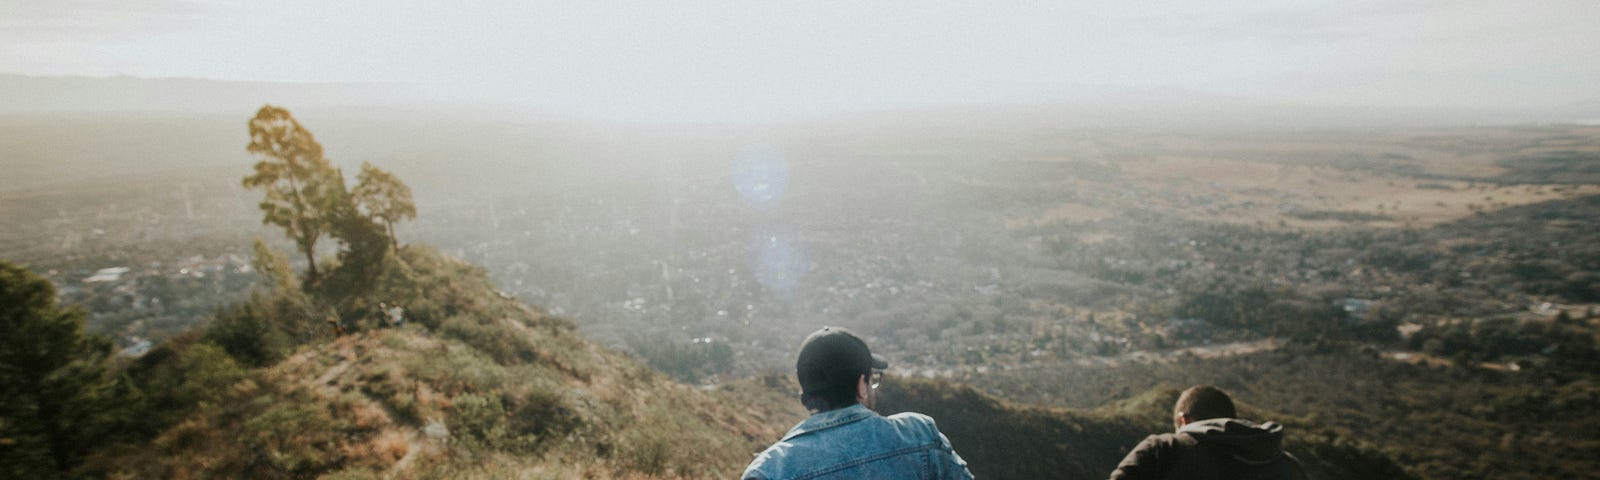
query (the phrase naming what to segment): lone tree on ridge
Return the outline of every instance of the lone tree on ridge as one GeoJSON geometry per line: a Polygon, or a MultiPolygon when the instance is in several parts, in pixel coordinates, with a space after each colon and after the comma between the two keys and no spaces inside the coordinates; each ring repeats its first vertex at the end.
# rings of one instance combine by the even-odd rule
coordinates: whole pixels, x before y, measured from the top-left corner
{"type": "Polygon", "coordinates": [[[264,213],[263,222],[283,227],[287,236],[293,239],[308,262],[308,280],[314,282],[319,276],[315,256],[317,241],[330,231],[333,218],[343,202],[348,202],[341,173],[323,156],[323,149],[310,132],[304,128],[283,108],[265,104],[248,123],[250,140],[246,150],[261,159],[254,166],[255,173],[242,179],[243,187],[264,190],[265,197],[259,206],[264,213]]]}

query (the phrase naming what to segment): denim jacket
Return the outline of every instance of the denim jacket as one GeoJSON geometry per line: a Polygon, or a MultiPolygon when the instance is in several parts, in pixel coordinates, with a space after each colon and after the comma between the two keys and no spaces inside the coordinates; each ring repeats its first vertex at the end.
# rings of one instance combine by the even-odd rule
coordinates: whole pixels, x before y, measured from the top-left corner
{"type": "Polygon", "coordinates": [[[758,455],[740,478],[747,480],[791,480],[837,478],[886,479],[917,479],[936,480],[973,478],[966,465],[930,417],[916,413],[902,413],[884,417],[857,403],[850,407],[814,414],[789,431],[782,439],[758,455]]]}

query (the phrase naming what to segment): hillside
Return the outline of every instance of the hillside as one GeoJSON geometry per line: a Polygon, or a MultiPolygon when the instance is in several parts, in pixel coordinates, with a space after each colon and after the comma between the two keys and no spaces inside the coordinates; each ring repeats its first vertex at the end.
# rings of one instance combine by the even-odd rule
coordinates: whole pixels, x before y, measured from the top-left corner
{"type": "Polygon", "coordinates": [[[1289,424],[1289,440],[1316,438],[1305,426],[1370,443],[1420,479],[1497,479],[1594,478],[1600,462],[1592,453],[1600,446],[1600,435],[1596,435],[1600,389],[1591,374],[1551,374],[1525,370],[1518,372],[1456,366],[1447,362],[1410,364],[1367,352],[1297,348],[1216,358],[1194,358],[1092,369],[1034,369],[995,373],[972,382],[979,388],[1005,387],[1006,396],[1017,401],[1059,405],[1097,405],[1165,385],[1209,382],[1277,413],[1244,414],[1289,424]],[[1462,452],[1473,452],[1470,461],[1463,461],[1462,452]]]}
{"type": "MultiPolygon", "coordinates": [[[[145,441],[130,441],[101,450],[83,464],[82,473],[110,478],[730,478],[756,453],[802,418],[792,375],[769,374],[704,389],[679,384],[635,359],[587,341],[569,322],[516,302],[493,289],[481,269],[419,246],[405,247],[371,296],[409,304],[410,320],[399,328],[371,328],[338,336],[321,335],[259,368],[244,367],[272,354],[266,350],[238,350],[242,318],[254,317],[267,325],[294,323],[293,293],[258,293],[251,301],[222,313],[205,328],[164,344],[128,369],[144,385],[146,407],[167,420],[145,441]]],[[[1124,404],[1092,411],[1016,405],[953,383],[895,378],[882,391],[884,414],[911,409],[933,415],[980,478],[1100,478],[1145,434],[1165,429],[1161,420],[1174,392],[1161,388],[1124,404]]],[[[1310,426],[1293,423],[1292,445],[1319,478],[1397,478],[1399,470],[1388,459],[1327,432],[1312,435],[1310,426]]]]}
{"type": "MultiPolygon", "coordinates": [[[[734,387],[709,394],[678,385],[626,358],[582,343],[560,353],[575,355],[547,363],[501,365],[477,348],[415,329],[358,333],[304,349],[276,366],[254,372],[140,449],[120,451],[92,462],[89,470],[115,478],[311,478],[512,478],[528,476],[551,478],[718,478],[744,465],[749,453],[780,433],[798,413],[772,390],[734,387]]],[[[525,333],[518,335],[531,344],[560,339],[549,332],[525,333]]],[[[509,335],[528,328],[505,319],[509,335]]]]}
{"type": "MultiPolygon", "coordinates": [[[[274,364],[242,372],[182,410],[149,443],[115,446],[89,460],[87,473],[115,478],[502,478],[528,476],[559,478],[701,478],[726,476],[802,416],[799,405],[772,389],[750,381],[707,392],[678,384],[630,358],[587,341],[565,320],[548,316],[496,293],[479,269],[422,248],[409,247],[399,256],[408,268],[404,279],[388,278],[388,286],[405,285],[379,294],[410,306],[411,320],[399,328],[377,328],[309,342],[274,364]],[[419,297],[394,299],[397,290],[417,291],[419,297]]],[[[159,348],[130,369],[152,388],[165,376],[177,375],[181,386],[203,381],[205,369],[185,360],[210,349],[236,311],[219,316],[196,341],[192,335],[159,348]]],[[[259,294],[251,303],[258,306],[274,303],[259,294]]],[[[267,324],[294,321],[266,315],[267,324]]],[[[150,387],[152,404],[161,395],[150,387]]]]}

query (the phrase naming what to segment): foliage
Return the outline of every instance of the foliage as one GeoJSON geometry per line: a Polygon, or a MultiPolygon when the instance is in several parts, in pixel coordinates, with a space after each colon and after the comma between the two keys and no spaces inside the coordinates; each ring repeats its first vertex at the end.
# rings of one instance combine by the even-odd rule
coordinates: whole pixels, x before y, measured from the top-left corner
{"type": "Polygon", "coordinates": [[[263,397],[257,399],[258,403],[268,404],[264,411],[246,420],[243,425],[241,442],[245,448],[257,453],[257,460],[243,472],[256,477],[264,476],[299,477],[327,471],[338,465],[337,451],[338,433],[335,429],[335,421],[323,406],[305,397],[291,396],[287,398],[263,397]]]}
{"type": "MultiPolygon", "coordinates": [[[[383,261],[398,244],[394,237],[393,223],[417,215],[409,188],[395,176],[364,162],[354,189],[347,189],[342,172],[323,157],[323,149],[310,132],[298,123],[287,110],[266,104],[249,123],[251,141],[246,150],[262,158],[254,167],[255,173],[244,178],[243,186],[266,191],[260,207],[265,214],[263,222],[284,228],[287,235],[294,240],[308,263],[307,282],[315,286],[323,279],[316,260],[318,240],[329,235],[340,242],[339,265],[331,274],[336,284],[329,289],[342,299],[360,296],[378,277],[383,261]]],[[[283,267],[257,246],[258,266],[280,286],[290,285],[277,276],[283,267]]]]}
{"type": "Polygon", "coordinates": [[[229,355],[246,365],[258,367],[274,364],[290,351],[297,337],[303,340],[316,337],[305,324],[313,321],[304,313],[308,310],[303,302],[298,302],[294,292],[283,292],[278,294],[253,294],[249,300],[232,308],[221,310],[205,329],[204,338],[224,349],[229,355]]]}
{"type": "Polygon", "coordinates": [[[1557,150],[1526,154],[1504,158],[1496,162],[1497,166],[1504,168],[1505,172],[1498,176],[1496,180],[1508,183],[1550,183],[1589,184],[1600,183],[1600,155],[1592,151],[1570,150],[1557,150]]]}
{"type": "Polygon", "coordinates": [[[399,246],[394,230],[394,224],[402,220],[415,218],[416,212],[410,188],[392,174],[377,168],[364,161],[357,179],[357,184],[351,192],[356,204],[369,216],[382,221],[386,228],[393,248],[398,250],[399,246]]]}
{"type": "Polygon", "coordinates": [[[389,243],[380,226],[367,217],[360,214],[351,205],[346,205],[335,215],[332,233],[343,245],[338,254],[338,261],[325,281],[315,287],[314,292],[331,303],[342,311],[377,306],[364,304],[359,300],[370,297],[371,290],[378,286],[379,279],[385,276],[384,271],[393,267],[393,260],[389,250],[389,243]]]}
{"type": "Polygon", "coordinates": [[[539,439],[537,435],[515,431],[508,423],[508,415],[501,398],[497,396],[486,397],[468,393],[453,397],[450,428],[469,450],[493,449],[514,452],[525,452],[531,450],[537,443],[539,439]]]}
{"type": "Polygon", "coordinates": [[[688,342],[665,341],[661,339],[648,339],[638,336],[629,338],[628,346],[652,367],[680,381],[692,383],[730,373],[732,369],[735,353],[726,341],[716,341],[709,338],[688,342]]]}
{"type": "Polygon", "coordinates": [[[123,377],[115,375],[107,361],[113,347],[107,339],[82,335],[83,314],[80,310],[59,308],[55,303],[55,291],[49,282],[20,266],[0,260],[0,476],[11,478],[45,478],[66,476],[84,456],[97,447],[120,438],[130,423],[129,406],[139,398],[123,377]]]}
{"type": "Polygon", "coordinates": [[[291,291],[300,289],[299,283],[292,271],[286,258],[274,251],[258,238],[253,245],[252,268],[266,279],[271,288],[280,291],[291,291]]]}
{"type": "Polygon", "coordinates": [[[386,325],[387,305],[417,304],[394,297],[418,297],[410,268],[395,256],[398,244],[393,240],[393,222],[416,215],[409,188],[393,175],[364,162],[354,190],[346,191],[342,173],[323,157],[322,145],[284,109],[267,104],[250,123],[251,142],[246,149],[261,157],[253,175],[244,178],[244,186],[267,191],[261,207],[266,214],[264,222],[284,227],[308,261],[307,283],[297,285],[284,259],[257,240],[252,264],[268,280],[273,290],[268,298],[252,298],[251,304],[219,316],[213,327],[213,337],[233,354],[252,364],[263,365],[282,352],[282,335],[297,344],[319,337],[318,332],[339,334],[386,325]],[[335,263],[325,276],[316,265],[316,242],[325,235],[336,239],[341,246],[335,263]],[[262,322],[260,311],[298,305],[306,315],[273,316],[282,322],[262,322]],[[252,338],[265,343],[258,347],[246,345],[252,338]],[[308,296],[296,296],[297,286],[308,296]]]}
{"type": "Polygon", "coordinates": [[[145,394],[138,413],[141,430],[152,433],[170,425],[195,408],[208,408],[223,400],[228,388],[247,377],[246,370],[222,348],[212,344],[195,341],[192,335],[176,338],[148,353],[129,369],[129,373],[145,394]]]}
{"type": "Polygon", "coordinates": [[[447,338],[455,338],[483,352],[502,365],[509,365],[529,363],[539,360],[540,354],[534,348],[533,344],[520,335],[508,335],[504,328],[498,328],[490,322],[494,321],[466,315],[457,315],[446,319],[439,329],[440,334],[447,338]]]}
{"type": "Polygon", "coordinates": [[[297,345],[328,338],[334,333],[328,327],[329,317],[322,308],[318,307],[314,299],[298,291],[282,291],[262,292],[256,291],[244,302],[218,311],[211,322],[205,325],[205,338],[224,348],[239,361],[252,366],[267,366],[279,360],[297,345]]]}
{"type": "Polygon", "coordinates": [[[341,203],[348,203],[342,176],[323,155],[322,147],[309,132],[283,108],[265,104],[248,123],[250,140],[246,150],[262,159],[254,165],[255,173],[244,178],[242,184],[247,188],[264,190],[266,196],[259,205],[264,214],[263,222],[284,228],[287,236],[294,240],[308,263],[308,278],[313,281],[320,277],[316,262],[316,244],[332,227],[332,223],[341,203]]]}
{"type": "Polygon", "coordinates": [[[1565,372],[1600,372],[1600,344],[1594,333],[1594,326],[1569,318],[1565,320],[1520,320],[1505,318],[1445,323],[1422,328],[1407,339],[1407,347],[1431,355],[1473,362],[1519,362],[1519,368],[1536,368],[1549,374],[1561,375],[1565,372]]]}

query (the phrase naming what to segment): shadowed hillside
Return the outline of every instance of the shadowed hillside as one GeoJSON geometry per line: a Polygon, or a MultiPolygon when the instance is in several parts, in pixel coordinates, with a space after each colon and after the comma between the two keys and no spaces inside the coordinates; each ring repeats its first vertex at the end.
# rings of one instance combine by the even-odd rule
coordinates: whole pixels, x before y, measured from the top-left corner
{"type": "MultiPolygon", "coordinates": [[[[1168,414],[1180,391],[1176,388],[1156,388],[1127,400],[1092,410],[1067,409],[1015,404],[978,392],[967,386],[947,382],[912,379],[892,379],[880,393],[879,411],[886,414],[911,410],[932,416],[977,478],[1106,478],[1119,461],[1146,435],[1172,430],[1168,414]]],[[[1413,479],[1390,458],[1367,445],[1350,440],[1308,421],[1241,405],[1242,417],[1277,421],[1286,425],[1286,448],[1304,463],[1311,479],[1413,479]]]]}

